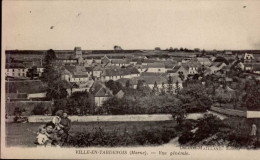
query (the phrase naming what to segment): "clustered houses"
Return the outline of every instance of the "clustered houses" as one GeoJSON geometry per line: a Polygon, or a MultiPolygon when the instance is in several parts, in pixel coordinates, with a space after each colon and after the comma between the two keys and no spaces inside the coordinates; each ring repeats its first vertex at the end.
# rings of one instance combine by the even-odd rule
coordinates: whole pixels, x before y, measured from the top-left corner
{"type": "Polygon", "coordinates": [[[44,70],[44,68],[40,59],[40,61],[32,61],[25,60],[27,61],[10,62],[12,63],[8,62],[6,63],[5,72],[5,76],[11,78],[27,78],[28,74],[29,71],[33,69],[34,66],[36,68],[36,72],[35,75],[38,75],[36,76],[41,77],[44,70]]]}
{"type": "MultiPolygon", "coordinates": [[[[71,83],[71,88],[67,89],[69,95],[78,91],[87,91],[91,93],[92,99],[96,106],[102,106],[105,100],[113,96],[112,92],[104,85],[107,81],[112,80],[120,82],[124,87],[128,80],[134,89],[137,87],[138,81],[142,81],[144,85],[148,86],[152,90],[155,84],[157,85],[160,91],[167,86],[169,76],[172,77],[173,92],[175,92],[176,88],[182,89],[182,82],[190,76],[198,74],[202,69],[204,73],[213,74],[225,73],[229,71],[232,65],[234,65],[237,60],[229,64],[221,61],[217,61],[217,55],[197,57],[193,54],[182,54],[174,53],[174,56],[165,57],[161,58],[144,55],[152,52],[138,51],[141,52],[137,54],[121,55],[117,52],[108,52],[96,51],[98,52],[102,52],[102,54],[95,54],[91,51],[82,51],[80,47],[75,47],[74,50],[64,53],[56,53],[57,58],[56,62],[63,65],[62,78],[71,83]]],[[[7,62],[5,71],[6,77],[26,77],[26,73],[35,65],[40,76],[44,69],[41,63],[16,63],[12,62],[7,62]]],[[[244,70],[252,72],[256,74],[260,74],[260,62],[251,54],[246,53],[241,59],[243,60],[236,64],[244,70]]],[[[234,55],[227,52],[227,54],[223,54],[223,57],[229,57],[234,55]]]]}

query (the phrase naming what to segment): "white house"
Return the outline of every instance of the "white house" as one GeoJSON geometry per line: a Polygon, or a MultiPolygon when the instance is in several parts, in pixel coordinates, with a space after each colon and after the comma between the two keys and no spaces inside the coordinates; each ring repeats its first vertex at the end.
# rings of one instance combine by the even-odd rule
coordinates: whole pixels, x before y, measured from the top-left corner
{"type": "Polygon", "coordinates": [[[215,73],[220,70],[225,66],[227,65],[223,62],[213,62],[211,66],[210,65],[211,74],[214,73],[215,73]]]}
{"type": "Polygon", "coordinates": [[[69,82],[86,82],[92,79],[92,70],[86,67],[82,66],[65,66],[65,70],[63,72],[63,79],[69,82]]]}
{"type": "Polygon", "coordinates": [[[111,61],[111,65],[114,66],[120,66],[120,67],[124,66],[125,67],[130,65],[130,61],[129,61],[126,59],[112,59],[111,61]]]}
{"type": "Polygon", "coordinates": [[[166,71],[165,64],[164,63],[160,63],[156,62],[157,63],[148,63],[147,66],[147,72],[156,72],[165,73],[166,71]]]}
{"type": "Polygon", "coordinates": [[[244,63],[251,63],[254,59],[254,58],[253,54],[245,53],[244,58],[244,63]]]}
{"type": "Polygon", "coordinates": [[[16,77],[26,77],[26,74],[28,70],[28,68],[27,68],[21,63],[6,63],[5,72],[5,76],[16,77]]]}
{"type": "Polygon", "coordinates": [[[140,72],[135,68],[118,68],[116,69],[105,69],[101,76],[101,80],[104,81],[114,80],[115,81],[121,78],[129,78],[138,77],[140,76],[140,72]]]}
{"type": "Polygon", "coordinates": [[[94,102],[94,105],[98,107],[102,106],[106,100],[107,100],[113,96],[113,95],[112,91],[107,88],[103,83],[96,81],[95,81],[91,87],[90,89],[91,99],[92,97],[92,102],[94,102]]]}

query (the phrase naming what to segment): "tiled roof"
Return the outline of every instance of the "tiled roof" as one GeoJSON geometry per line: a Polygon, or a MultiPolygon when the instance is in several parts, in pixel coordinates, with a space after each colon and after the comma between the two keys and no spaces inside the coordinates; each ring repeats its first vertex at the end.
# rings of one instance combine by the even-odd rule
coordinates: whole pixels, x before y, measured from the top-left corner
{"type": "Polygon", "coordinates": [[[186,65],[179,65],[175,66],[172,70],[171,73],[176,73],[182,66],[187,72],[189,68],[187,65],[186,65]]]}
{"type": "Polygon", "coordinates": [[[27,67],[23,66],[25,65],[21,63],[6,63],[6,67],[4,68],[9,69],[15,69],[19,68],[23,69],[27,67]]]}
{"type": "Polygon", "coordinates": [[[98,81],[95,81],[91,87],[90,90],[91,94],[92,94],[96,97],[109,97],[113,96],[112,91],[108,89],[105,85],[98,81]]]}
{"type": "Polygon", "coordinates": [[[139,75],[142,76],[160,76],[164,73],[151,72],[143,72],[139,75]]]}
{"type": "Polygon", "coordinates": [[[197,57],[198,62],[211,62],[208,58],[204,57],[197,57]]]}
{"type": "Polygon", "coordinates": [[[213,62],[211,66],[219,67],[225,62],[213,62]]]}
{"type": "Polygon", "coordinates": [[[178,62],[176,61],[165,61],[164,64],[165,64],[165,68],[169,68],[168,69],[172,68],[177,65],[178,62]]]}
{"type": "Polygon", "coordinates": [[[137,85],[137,84],[139,80],[143,80],[146,84],[150,85],[155,83],[156,80],[157,84],[167,83],[167,79],[163,77],[157,76],[144,76],[142,77],[136,77],[132,78],[130,83],[136,85],[137,85]]]}
{"type": "Polygon", "coordinates": [[[139,71],[135,68],[120,68],[118,69],[106,69],[104,70],[104,74],[102,75],[107,76],[119,76],[135,74],[139,74],[139,71]]]}
{"type": "Polygon", "coordinates": [[[129,64],[130,62],[128,60],[124,59],[115,59],[111,60],[111,63],[114,64],[129,64]]]}
{"type": "Polygon", "coordinates": [[[147,66],[149,68],[165,68],[165,64],[163,63],[148,63],[147,66]]]}

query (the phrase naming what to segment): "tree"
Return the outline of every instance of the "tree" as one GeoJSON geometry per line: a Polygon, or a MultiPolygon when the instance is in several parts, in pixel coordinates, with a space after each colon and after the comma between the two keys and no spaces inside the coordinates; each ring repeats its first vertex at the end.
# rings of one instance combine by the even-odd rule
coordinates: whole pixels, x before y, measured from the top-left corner
{"type": "Polygon", "coordinates": [[[206,87],[200,83],[195,83],[193,84],[187,84],[179,93],[178,97],[182,102],[184,108],[186,108],[187,112],[199,112],[206,111],[206,110],[212,103],[212,101],[209,95],[208,94],[206,87]]]}
{"type": "Polygon", "coordinates": [[[173,81],[171,76],[170,75],[167,81],[168,82],[167,89],[167,93],[171,95],[173,94],[173,81]]]}
{"type": "Polygon", "coordinates": [[[119,50],[124,50],[120,47],[122,46],[119,46],[115,45],[114,48],[114,50],[118,51],[119,50]]]}
{"type": "Polygon", "coordinates": [[[184,50],[181,46],[180,51],[184,51],[184,50]]]}
{"type": "Polygon", "coordinates": [[[137,84],[137,88],[135,88],[139,91],[142,91],[144,87],[144,81],[142,80],[138,80],[137,84]]]}
{"type": "Polygon", "coordinates": [[[71,93],[73,94],[69,97],[68,102],[68,108],[72,111],[70,112],[74,112],[74,115],[75,114],[84,115],[88,113],[93,113],[92,108],[90,100],[89,93],[85,91],[86,92],[77,92],[71,93]],[[79,111],[77,112],[74,111],[79,111]]]}
{"type": "Polygon", "coordinates": [[[157,82],[155,80],[154,86],[152,90],[152,93],[155,95],[159,95],[159,89],[157,85],[157,82]]]}
{"type": "Polygon", "coordinates": [[[37,71],[37,67],[35,66],[32,67],[32,68],[28,70],[27,75],[28,78],[29,76],[32,80],[35,76],[39,76],[39,75],[37,71]]]}
{"type": "Polygon", "coordinates": [[[130,88],[130,84],[131,86],[130,81],[131,80],[127,80],[125,86],[127,87],[125,88],[130,88]]]}
{"type": "Polygon", "coordinates": [[[110,80],[105,83],[106,87],[107,87],[112,91],[114,95],[117,94],[121,89],[122,91],[122,85],[118,82],[112,81],[114,80],[110,80]]]}
{"type": "Polygon", "coordinates": [[[161,95],[165,95],[166,91],[164,82],[162,82],[162,84],[161,95]]]}
{"type": "Polygon", "coordinates": [[[158,51],[162,49],[159,47],[155,47],[155,51],[156,50],[158,51]]]}
{"type": "Polygon", "coordinates": [[[180,90],[179,82],[177,80],[176,85],[176,93],[178,97],[180,90]]]}
{"type": "Polygon", "coordinates": [[[44,60],[45,64],[45,65],[49,65],[57,58],[55,54],[54,50],[51,49],[46,52],[44,60]]]}
{"type": "Polygon", "coordinates": [[[57,81],[53,81],[53,83],[49,83],[48,86],[47,93],[46,95],[47,99],[61,99],[68,96],[67,89],[68,87],[69,89],[70,85],[67,81],[63,80],[55,80],[57,81]]]}
{"type": "Polygon", "coordinates": [[[178,75],[182,81],[186,78],[185,77],[182,71],[180,71],[179,70],[178,75]]]}
{"type": "Polygon", "coordinates": [[[204,76],[204,74],[206,70],[205,66],[203,64],[202,66],[198,68],[198,73],[200,76],[204,76]]]}
{"type": "Polygon", "coordinates": [[[247,85],[247,87],[245,89],[246,93],[243,97],[243,106],[247,107],[249,111],[250,110],[255,110],[259,111],[260,109],[260,85],[258,84],[256,85],[247,85]]]}

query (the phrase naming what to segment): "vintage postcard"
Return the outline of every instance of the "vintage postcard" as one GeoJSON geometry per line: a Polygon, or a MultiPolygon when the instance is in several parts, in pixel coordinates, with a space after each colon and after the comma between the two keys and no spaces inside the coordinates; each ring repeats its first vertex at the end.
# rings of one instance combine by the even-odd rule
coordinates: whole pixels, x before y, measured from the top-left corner
{"type": "Polygon", "coordinates": [[[219,159],[237,160],[242,159],[257,160],[260,156],[260,1],[254,0],[198,0],[194,1],[188,0],[155,1],[129,0],[124,1],[112,0],[97,1],[39,0],[2,0],[2,18],[1,109],[1,158],[30,159],[166,159],[176,160],[219,159]]]}

